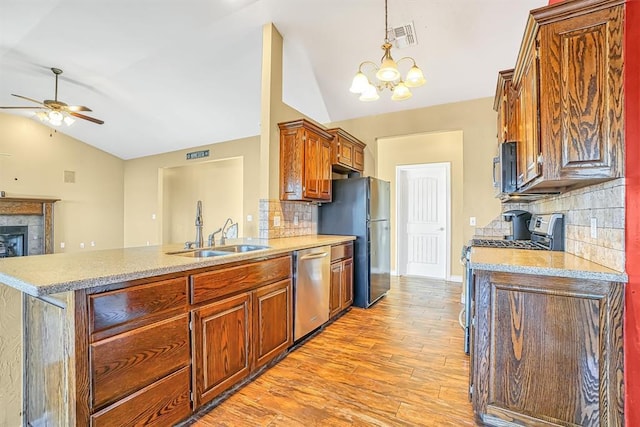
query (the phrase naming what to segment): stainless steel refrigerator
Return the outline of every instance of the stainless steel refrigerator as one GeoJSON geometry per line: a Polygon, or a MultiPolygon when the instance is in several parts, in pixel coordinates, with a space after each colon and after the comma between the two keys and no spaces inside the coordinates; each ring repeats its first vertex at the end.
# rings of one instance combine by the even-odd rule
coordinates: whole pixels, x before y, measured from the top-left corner
{"type": "Polygon", "coordinates": [[[356,235],[354,245],[354,306],[367,308],[387,293],[390,288],[390,227],[389,223],[390,201],[390,183],[369,177],[332,180],[332,202],[323,204],[318,208],[318,234],[356,235]]]}

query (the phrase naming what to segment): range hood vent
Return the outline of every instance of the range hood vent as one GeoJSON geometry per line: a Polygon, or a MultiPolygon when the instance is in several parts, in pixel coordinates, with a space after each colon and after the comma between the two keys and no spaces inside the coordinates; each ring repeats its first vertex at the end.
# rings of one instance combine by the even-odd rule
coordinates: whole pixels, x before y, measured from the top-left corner
{"type": "Polygon", "coordinates": [[[405,48],[411,46],[417,45],[417,40],[413,20],[411,22],[398,27],[390,28],[388,32],[387,36],[389,40],[396,48],[400,49],[405,48]]]}

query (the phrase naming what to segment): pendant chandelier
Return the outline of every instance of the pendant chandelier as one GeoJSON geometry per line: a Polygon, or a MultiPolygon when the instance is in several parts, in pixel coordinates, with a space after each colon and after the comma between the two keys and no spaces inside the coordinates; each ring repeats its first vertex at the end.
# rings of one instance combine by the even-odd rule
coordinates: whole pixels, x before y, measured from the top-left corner
{"type": "Polygon", "coordinates": [[[359,100],[364,101],[374,101],[380,98],[378,92],[388,88],[392,93],[391,99],[397,101],[409,99],[412,95],[409,89],[421,86],[425,83],[425,79],[421,70],[416,64],[415,60],[410,57],[404,57],[397,61],[392,58],[391,53],[392,46],[389,42],[388,36],[387,9],[387,0],[385,0],[385,32],[384,43],[381,47],[384,52],[382,57],[380,66],[370,61],[365,61],[360,64],[358,71],[354,77],[350,89],[352,93],[360,94],[359,100]],[[412,64],[403,81],[397,65],[403,60],[410,60],[412,64]],[[367,67],[371,73],[375,72],[374,79],[370,79],[364,72],[367,67]]]}

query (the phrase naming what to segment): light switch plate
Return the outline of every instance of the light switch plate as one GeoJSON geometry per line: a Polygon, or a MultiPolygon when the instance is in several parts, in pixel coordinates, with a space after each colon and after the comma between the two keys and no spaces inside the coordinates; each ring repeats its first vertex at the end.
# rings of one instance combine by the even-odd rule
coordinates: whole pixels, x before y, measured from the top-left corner
{"type": "Polygon", "coordinates": [[[472,226],[476,226],[477,222],[476,217],[470,217],[469,221],[469,225],[472,226]]]}

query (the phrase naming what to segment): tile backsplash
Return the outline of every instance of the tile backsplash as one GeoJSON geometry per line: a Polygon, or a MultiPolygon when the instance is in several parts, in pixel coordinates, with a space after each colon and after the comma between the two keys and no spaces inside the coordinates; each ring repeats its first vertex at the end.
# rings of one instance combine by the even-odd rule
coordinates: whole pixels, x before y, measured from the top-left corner
{"type": "MultiPolygon", "coordinates": [[[[520,209],[528,211],[534,214],[544,214],[557,212],[565,214],[565,251],[618,271],[625,271],[625,180],[621,178],[615,180],[579,189],[566,193],[529,203],[503,203],[502,210],[520,209]],[[591,222],[595,217],[597,237],[591,238],[591,222]]],[[[501,215],[486,226],[476,229],[476,235],[502,238],[510,232],[510,224],[502,220],[501,215]]]]}
{"type": "Polygon", "coordinates": [[[261,199],[259,206],[259,234],[260,238],[274,238],[289,237],[307,235],[312,235],[317,233],[317,205],[305,202],[291,202],[276,200],[261,199]]]}

